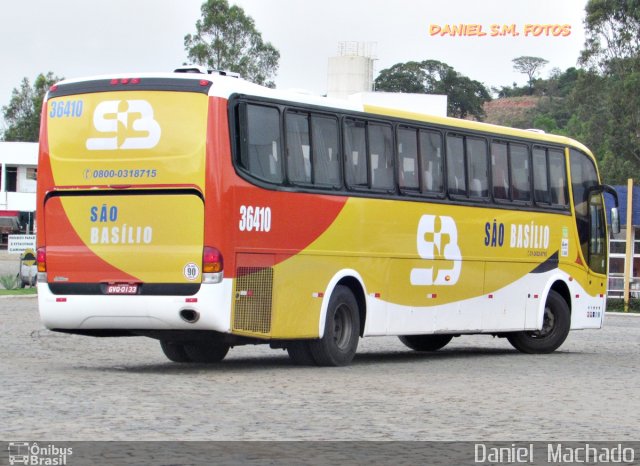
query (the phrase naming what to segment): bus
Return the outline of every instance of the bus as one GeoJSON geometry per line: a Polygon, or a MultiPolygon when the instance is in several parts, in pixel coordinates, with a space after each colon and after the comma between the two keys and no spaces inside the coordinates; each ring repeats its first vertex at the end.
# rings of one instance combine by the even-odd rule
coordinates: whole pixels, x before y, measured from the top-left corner
{"type": "MultiPolygon", "coordinates": [[[[343,367],[353,360],[361,336],[396,336],[413,351],[436,351],[463,334],[484,334],[507,338],[516,349],[528,353],[549,353],[561,346],[570,330],[602,328],[606,305],[608,230],[602,193],[616,191],[600,183],[594,156],[580,143],[564,137],[260,87],[231,74],[184,68],[168,73],[107,76],[62,81],[49,88],[42,111],[37,198],[38,305],[43,325],[54,331],[98,337],[143,336],[156,339],[170,361],[208,363],[221,361],[232,346],[263,343],[286,351],[295,364],[343,367]]],[[[617,208],[612,209],[612,229],[618,229],[617,208]]]]}

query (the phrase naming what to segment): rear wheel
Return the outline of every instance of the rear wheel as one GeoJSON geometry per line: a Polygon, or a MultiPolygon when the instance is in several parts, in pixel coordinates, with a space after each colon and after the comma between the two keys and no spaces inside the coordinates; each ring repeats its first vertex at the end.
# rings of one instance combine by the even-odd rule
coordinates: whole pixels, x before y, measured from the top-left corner
{"type": "Polygon", "coordinates": [[[316,362],[312,355],[311,350],[309,345],[309,341],[303,340],[291,342],[287,346],[287,351],[291,360],[297,365],[306,365],[304,366],[316,365],[316,362]]]}
{"type": "Polygon", "coordinates": [[[349,364],[354,358],[359,341],[360,321],[358,304],[352,292],[348,287],[340,285],[335,288],[330,299],[327,311],[324,334],[320,340],[311,340],[309,345],[313,358],[318,365],[325,366],[344,366],[349,364]]]}
{"type": "Polygon", "coordinates": [[[563,344],[570,330],[570,311],[568,305],[562,296],[558,293],[551,290],[547,298],[545,306],[542,329],[541,330],[516,332],[507,335],[507,339],[515,348],[522,352],[532,354],[541,354],[550,353],[554,351],[563,344]]]}
{"type": "Polygon", "coordinates": [[[399,337],[400,341],[408,347],[416,351],[426,352],[429,351],[436,351],[447,345],[452,339],[454,335],[415,335],[401,336],[399,337]]]}
{"type": "Polygon", "coordinates": [[[186,352],[183,344],[177,343],[171,341],[165,340],[160,340],[160,344],[163,352],[167,358],[173,362],[184,363],[192,362],[186,352]]]}
{"type": "Polygon", "coordinates": [[[208,342],[206,343],[193,343],[185,344],[184,348],[188,357],[192,362],[201,363],[216,363],[222,361],[227,354],[230,348],[228,344],[216,342],[208,342]]]}

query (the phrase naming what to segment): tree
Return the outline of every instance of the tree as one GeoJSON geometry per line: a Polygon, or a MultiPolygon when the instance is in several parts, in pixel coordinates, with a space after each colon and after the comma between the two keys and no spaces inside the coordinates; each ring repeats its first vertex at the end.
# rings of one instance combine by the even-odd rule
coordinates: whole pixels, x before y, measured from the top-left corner
{"type": "Polygon", "coordinates": [[[422,63],[411,61],[409,62],[396,64],[389,68],[381,70],[375,81],[375,89],[378,91],[395,92],[416,93],[425,93],[427,77],[426,71],[422,69],[422,63]]]}
{"type": "Polygon", "coordinates": [[[485,115],[483,108],[484,102],[491,100],[489,92],[482,83],[471,79],[459,73],[449,65],[435,60],[428,60],[421,62],[413,62],[399,63],[381,71],[375,81],[375,87],[377,91],[417,93],[440,94],[448,95],[448,114],[455,117],[464,118],[471,116],[479,120],[483,119],[485,115]]]}
{"type": "Polygon", "coordinates": [[[30,84],[28,78],[23,78],[19,87],[13,89],[11,99],[8,105],[2,107],[2,111],[7,128],[4,132],[2,139],[6,141],[37,142],[39,138],[40,117],[44,97],[49,88],[56,82],[62,80],[51,72],[45,74],[39,74],[35,80],[33,87],[30,84]]]}
{"type": "Polygon", "coordinates": [[[627,64],[624,59],[640,56],[640,3],[636,1],[602,0],[589,0],[586,6],[585,31],[586,38],[585,45],[580,58],[581,63],[595,69],[607,72],[616,67],[627,64]]]}
{"type": "Polygon", "coordinates": [[[630,177],[636,177],[640,169],[640,76],[640,3],[636,1],[589,0],[586,6],[585,31],[586,38],[579,62],[588,68],[577,81],[572,93],[572,105],[574,115],[567,126],[568,133],[582,139],[595,150],[600,163],[605,182],[620,183],[630,177]]]}
{"type": "Polygon", "coordinates": [[[533,94],[533,86],[535,77],[540,70],[549,62],[543,58],[537,57],[526,56],[522,56],[512,60],[514,69],[519,72],[528,75],[529,94],[533,94]]]}
{"type": "Polygon", "coordinates": [[[229,70],[238,73],[246,79],[259,84],[275,87],[274,82],[269,80],[274,77],[277,71],[280,55],[278,51],[271,43],[263,41],[261,34],[256,28],[253,19],[245,14],[244,10],[236,5],[230,6],[227,0],[207,0],[201,7],[202,18],[196,22],[196,35],[189,34],[184,37],[184,44],[189,60],[199,65],[220,70],[229,70]]]}

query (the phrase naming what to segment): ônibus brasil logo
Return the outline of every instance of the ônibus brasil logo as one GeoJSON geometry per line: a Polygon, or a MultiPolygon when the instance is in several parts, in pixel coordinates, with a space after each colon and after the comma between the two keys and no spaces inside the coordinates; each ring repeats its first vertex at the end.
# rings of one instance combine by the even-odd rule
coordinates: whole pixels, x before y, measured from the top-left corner
{"type": "Polygon", "coordinates": [[[53,444],[40,445],[35,442],[8,442],[9,465],[21,464],[26,465],[48,465],[55,466],[66,465],[69,457],[73,455],[73,447],[59,447],[53,444]]]}

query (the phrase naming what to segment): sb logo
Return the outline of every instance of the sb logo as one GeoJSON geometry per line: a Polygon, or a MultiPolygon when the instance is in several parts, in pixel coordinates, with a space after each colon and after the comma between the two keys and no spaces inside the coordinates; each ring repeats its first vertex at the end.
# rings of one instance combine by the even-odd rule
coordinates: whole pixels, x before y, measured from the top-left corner
{"type": "Polygon", "coordinates": [[[96,130],[102,133],[108,133],[110,137],[99,137],[87,139],[85,147],[89,150],[148,149],[153,148],[158,144],[161,134],[161,127],[154,118],[154,111],[150,103],[144,100],[113,100],[100,102],[94,110],[93,119],[93,124],[96,130]]]}
{"type": "Polygon", "coordinates": [[[417,233],[417,251],[421,258],[430,262],[430,267],[412,269],[410,277],[411,284],[417,286],[440,285],[454,285],[458,281],[461,270],[461,252],[457,243],[457,228],[453,218],[446,216],[423,215],[419,221],[417,233]]]}

